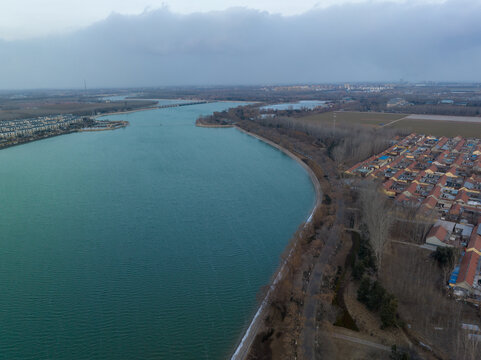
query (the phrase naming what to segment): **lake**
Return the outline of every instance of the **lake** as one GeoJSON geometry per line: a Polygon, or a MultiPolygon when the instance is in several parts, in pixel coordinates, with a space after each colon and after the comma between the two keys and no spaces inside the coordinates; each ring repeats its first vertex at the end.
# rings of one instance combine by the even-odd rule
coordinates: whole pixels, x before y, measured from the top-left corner
{"type": "Polygon", "coordinates": [[[0,359],[224,359],[232,352],[256,309],[256,294],[269,280],[279,263],[279,258],[290,237],[308,216],[315,200],[314,188],[307,174],[300,165],[279,151],[235,129],[208,129],[194,127],[196,117],[238,105],[234,103],[211,103],[199,105],[112,115],[107,119],[129,120],[130,126],[119,130],[65,135],[0,150],[0,203],[2,207],[0,218],[1,235],[0,248],[0,359]]]}

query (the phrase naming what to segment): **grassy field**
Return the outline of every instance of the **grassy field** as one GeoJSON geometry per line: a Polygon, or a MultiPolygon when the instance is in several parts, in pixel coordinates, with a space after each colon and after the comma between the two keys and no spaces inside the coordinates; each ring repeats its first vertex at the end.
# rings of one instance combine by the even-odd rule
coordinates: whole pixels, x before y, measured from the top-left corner
{"type": "Polygon", "coordinates": [[[405,114],[377,113],[373,112],[345,112],[342,111],[338,112],[331,112],[307,116],[301,119],[306,121],[323,122],[329,125],[332,125],[334,120],[334,113],[335,115],[337,123],[358,124],[377,127],[391,122],[402,118],[406,116],[405,114]]]}
{"type": "Polygon", "coordinates": [[[397,129],[403,129],[422,134],[426,134],[440,136],[454,137],[459,135],[465,137],[472,137],[481,138],[481,123],[473,123],[454,121],[440,121],[430,120],[408,119],[404,119],[390,125],[389,127],[397,129]]]}

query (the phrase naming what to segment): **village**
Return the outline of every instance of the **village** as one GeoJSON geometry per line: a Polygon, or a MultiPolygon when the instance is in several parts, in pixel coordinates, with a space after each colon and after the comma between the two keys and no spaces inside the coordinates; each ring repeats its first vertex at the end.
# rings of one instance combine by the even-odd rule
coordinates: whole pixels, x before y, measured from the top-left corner
{"type": "Polygon", "coordinates": [[[399,205],[417,211],[420,218],[433,224],[425,239],[424,247],[433,250],[442,246],[457,248],[461,255],[459,262],[452,271],[449,283],[455,295],[462,297],[481,298],[481,178],[481,140],[474,138],[425,136],[413,133],[404,138],[397,139],[393,145],[381,153],[355,165],[345,172],[348,175],[355,175],[367,178],[379,179],[382,183],[382,190],[399,205]]]}
{"type": "Polygon", "coordinates": [[[74,124],[80,124],[85,120],[81,117],[68,114],[64,115],[46,116],[27,119],[14,120],[6,121],[2,121],[0,125],[0,138],[6,141],[13,138],[34,136],[36,133],[43,132],[56,131],[60,129],[66,128],[74,124]]]}

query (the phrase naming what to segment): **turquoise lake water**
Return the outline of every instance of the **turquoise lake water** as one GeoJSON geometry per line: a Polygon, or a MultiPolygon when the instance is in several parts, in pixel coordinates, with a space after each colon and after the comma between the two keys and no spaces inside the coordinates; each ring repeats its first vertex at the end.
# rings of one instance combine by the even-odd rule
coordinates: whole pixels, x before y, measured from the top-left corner
{"type": "Polygon", "coordinates": [[[233,129],[208,129],[194,127],[195,117],[237,105],[233,103],[212,103],[200,105],[115,115],[109,118],[129,120],[130,126],[121,130],[65,135],[10,148],[0,152],[0,359],[225,359],[232,351],[256,309],[256,296],[261,286],[267,284],[279,262],[279,256],[300,223],[306,219],[314,203],[314,189],[306,172],[292,159],[258,140],[233,129]]]}

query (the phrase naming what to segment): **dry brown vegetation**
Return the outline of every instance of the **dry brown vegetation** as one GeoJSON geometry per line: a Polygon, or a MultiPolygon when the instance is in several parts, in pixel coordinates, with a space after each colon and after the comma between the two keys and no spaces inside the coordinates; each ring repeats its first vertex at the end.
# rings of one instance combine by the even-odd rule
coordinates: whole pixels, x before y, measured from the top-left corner
{"type": "MultiPolygon", "coordinates": [[[[321,184],[324,197],[323,203],[316,211],[313,217],[312,223],[303,230],[298,232],[284,254],[289,254],[292,248],[294,250],[289,258],[284,255],[283,260],[287,260],[287,270],[286,274],[274,293],[265,321],[265,329],[256,337],[249,359],[255,359],[272,358],[277,359],[291,359],[302,355],[304,349],[299,347],[299,341],[304,323],[303,312],[311,278],[315,265],[329,259],[324,253],[327,241],[336,242],[339,228],[333,225],[338,217],[338,202],[341,197],[331,181],[337,177],[337,170],[335,165],[327,155],[325,147],[321,144],[315,143],[315,139],[305,133],[288,131],[284,129],[273,129],[251,121],[237,122],[244,130],[253,132],[266,138],[288,149],[299,156],[313,171],[321,184]]],[[[319,284],[315,283],[315,289],[319,290],[319,284]]]]}
{"type": "MultiPolygon", "coordinates": [[[[334,118],[337,126],[340,124],[351,126],[356,126],[360,125],[368,127],[378,128],[382,126],[405,134],[413,132],[421,134],[427,134],[437,136],[443,136],[452,137],[456,136],[471,137],[481,137],[481,123],[465,122],[456,121],[412,119],[406,118],[406,114],[379,113],[375,112],[363,112],[337,111],[311,115],[300,118],[303,121],[307,121],[329,127],[334,127],[334,118]]],[[[409,110],[411,113],[411,107],[403,111],[409,110]]],[[[427,114],[436,114],[431,112],[427,114]]]]}
{"type": "Polygon", "coordinates": [[[302,120],[302,118],[270,118],[266,119],[259,119],[258,122],[267,127],[276,128],[281,128],[289,131],[300,132],[309,135],[314,141],[324,145],[327,149],[328,155],[332,158],[339,164],[352,165],[384,150],[390,145],[390,140],[396,135],[396,131],[385,128],[376,129],[353,124],[349,125],[341,123],[336,125],[336,127],[327,127],[321,123],[317,123],[310,121],[302,120]]]}
{"type": "MultiPolygon", "coordinates": [[[[339,266],[345,266],[346,256],[350,248],[350,241],[343,240],[343,228],[352,226],[353,222],[345,208],[352,205],[351,192],[346,193],[338,180],[339,176],[337,165],[328,155],[328,150],[324,143],[304,132],[285,128],[268,126],[251,121],[236,123],[244,129],[265,137],[287,148],[295,153],[307,163],[315,173],[321,184],[324,193],[322,206],[318,209],[312,226],[304,232],[299,232],[291,245],[297,244],[295,253],[290,260],[288,275],[277,290],[265,321],[265,328],[256,338],[249,359],[290,359],[295,358],[312,359],[319,358],[340,359],[348,353],[353,356],[368,356],[376,354],[381,359],[384,353],[359,345],[350,345],[351,352],[344,348],[340,349],[336,345],[340,341],[331,339],[327,334],[331,331],[337,331],[332,326],[338,317],[340,309],[333,303],[339,266]],[[323,275],[321,279],[315,279],[316,267],[321,267],[323,275]],[[310,307],[314,308],[313,314],[305,311],[310,307]]],[[[381,333],[381,338],[389,346],[393,344],[392,339],[379,329],[376,322],[376,332],[381,333]]],[[[368,327],[363,329],[363,334],[369,334],[373,329],[368,327]]]]}
{"type": "Polygon", "coordinates": [[[464,122],[454,121],[420,120],[422,119],[404,119],[388,126],[391,128],[402,130],[406,132],[415,132],[421,134],[427,134],[437,136],[445,136],[450,137],[461,136],[469,138],[474,137],[481,138],[481,123],[464,122]]]}
{"type": "MultiPolygon", "coordinates": [[[[235,124],[245,130],[266,138],[296,154],[314,171],[321,184],[324,195],[324,202],[317,212],[312,226],[296,235],[288,249],[295,249],[289,260],[287,275],[276,290],[265,319],[265,326],[255,340],[249,359],[338,358],[370,353],[354,345],[341,349],[335,345],[340,342],[324,335],[336,330],[331,326],[336,320],[340,310],[333,304],[338,266],[344,266],[349,241],[341,241],[344,227],[354,227],[355,221],[347,215],[346,208],[357,207],[363,210],[364,221],[375,217],[383,207],[392,218],[381,231],[371,230],[374,237],[387,238],[387,228],[395,239],[413,243],[408,245],[379,243],[378,262],[383,266],[377,276],[385,288],[398,299],[400,320],[397,327],[381,331],[379,317],[368,315],[364,307],[351,296],[357,285],[347,284],[344,298],[349,312],[359,324],[362,337],[374,334],[377,341],[389,346],[395,340],[398,345],[407,346],[411,342],[416,350],[423,354],[423,358],[446,358],[472,359],[478,348],[476,342],[469,339],[466,332],[460,330],[460,323],[479,321],[476,312],[472,308],[447,297],[443,292],[443,272],[425,250],[418,247],[432,223],[431,219],[423,218],[421,222],[414,212],[388,209],[382,204],[372,201],[370,205],[362,209],[351,192],[346,193],[340,181],[339,168],[364,159],[383,150],[390,144],[389,139],[394,133],[389,130],[381,130],[370,127],[342,124],[336,124],[336,129],[296,118],[273,118],[252,120],[238,109],[235,113],[235,124]],[[431,347],[432,351],[423,352],[423,348],[419,346],[419,340],[431,347]],[[319,265],[323,265],[321,278],[315,278],[319,265]],[[406,324],[406,336],[401,329],[402,323],[406,324]],[[314,308],[314,313],[306,312],[307,308],[314,308]]],[[[372,194],[367,196],[368,203],[372,194]]]]}
{"type": "Polygon", "coordinates": [[[470,340],[468,336],[469,332],[461,329],[461,323],[480,324],[479,312],[469,305],[453,300],[443,291],[444,285],[443,272],[430,256],[431,252],[415,246],[396,243],[391,243],[389,251],[385,252],[383,265],[380,275],[383,285],[396,295],[399,303],[399,312],[406,325],[406,331],[413,338],[431,347],[438,358],[467,360],[478,359],[479,352],[481,347],[477,341],[470,340]]]}
{"type": "Polygon", "coordinates": [[[382,261],[385,248],[388,242],[390,232],[394,219],[392,212],[393,206],[391,202],[387,200],[386,196],[379,191],[378,184],[375,182],[365,182],[360,189],[360,198],[363,220],[366,225],[369,232],[369,238],[370,244],[375,254],[377,266],[379,269],[382,265],[382,261]]]}
{"type": "Polygon", "coordinates": [[[398,114],[374,112],[364,112],[342,111],[333,111],[325,113],[309,115],[302,118],[303,121],[309,121],[315,123],[320,123],[326,126],[334,127],[334,120],[337,124],[354,125],[361,125],[377,127],[405,117],[405,114],[398,114]]]}

